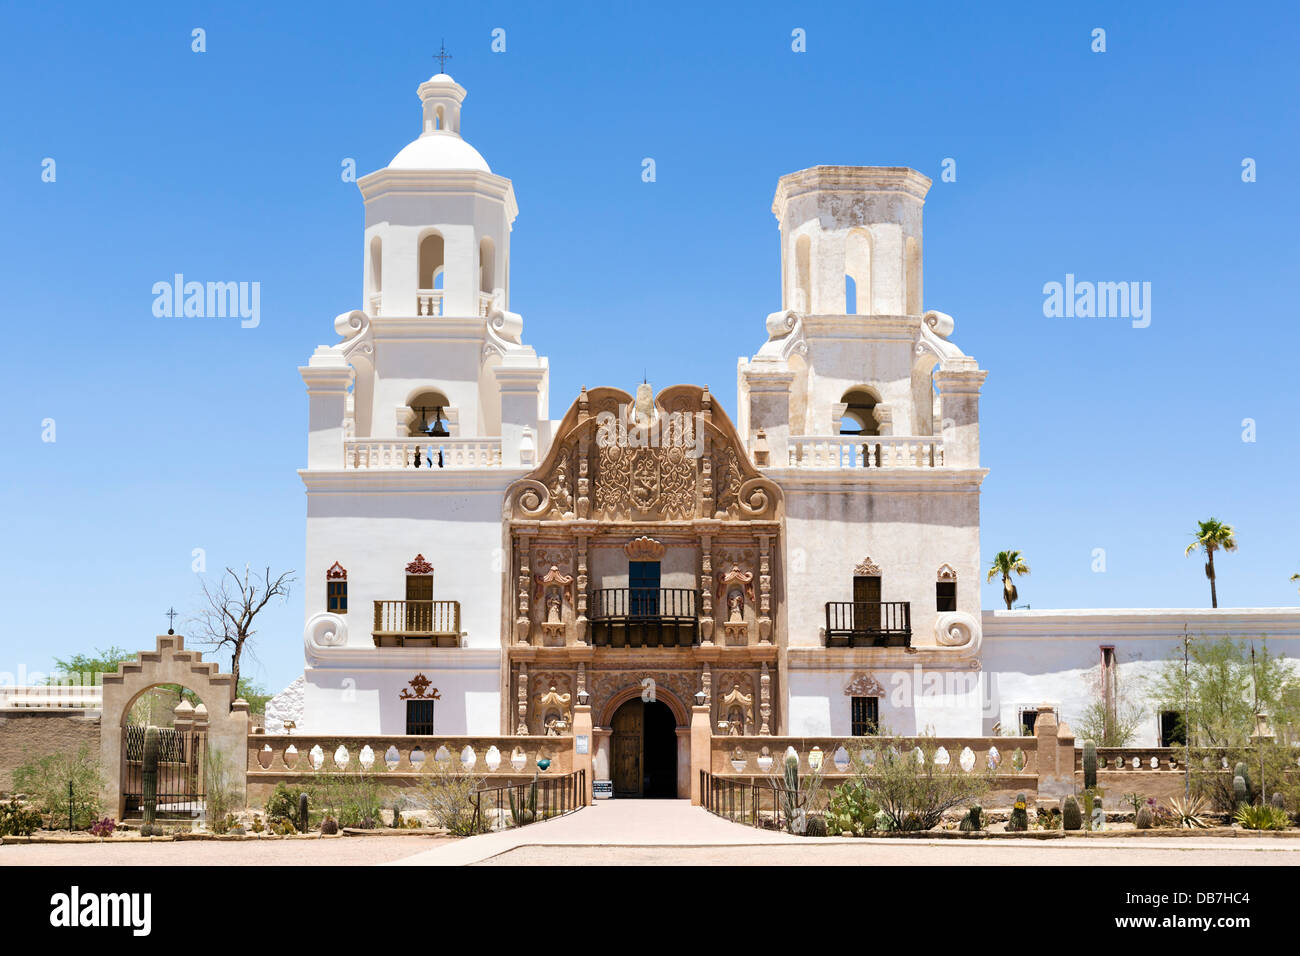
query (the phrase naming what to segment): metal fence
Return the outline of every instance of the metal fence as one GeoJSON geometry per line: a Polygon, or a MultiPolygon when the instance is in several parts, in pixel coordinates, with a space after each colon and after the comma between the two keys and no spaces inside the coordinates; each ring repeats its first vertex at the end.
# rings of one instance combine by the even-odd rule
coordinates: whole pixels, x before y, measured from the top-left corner
{"type": "Polygon", "coordinates": [[[555,777],[538,777],[527,783],[480,789],[472,795],[474,804],[473,833],[480,833],[516,827],[570,813],[587,804],[586,769],[555,777]]]}
{"type": "Polygon", "coordinates": [[[719,778],[701,769],[701,806],[710,812],[729,820],[763,829],[787,830],[787,806],[801,806],[801,798],[806,796],[767,781],[748,779],[719,778]]]}

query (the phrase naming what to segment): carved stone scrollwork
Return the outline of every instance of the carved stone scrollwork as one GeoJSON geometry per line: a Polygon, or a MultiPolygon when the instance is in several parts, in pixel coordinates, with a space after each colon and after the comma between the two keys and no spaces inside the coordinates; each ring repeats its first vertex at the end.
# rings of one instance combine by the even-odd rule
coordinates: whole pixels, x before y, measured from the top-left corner
{"type": "Polygon", "coordinates": [[[854,568],[854,576],[877,576],[881,575],[881,568],[873,562],[871,558],[868,556],[854,568]]]}
{"type": "Polygon", "coordinates": [[[526,667],[521,665],[518,672],[517,683],[517,718],[516,735],[528,735],[527,721],[528,701],[528,680],[526,667]]]}
{"type": "Polygon", "coordinates": [[[940,566],[937,571],[937,581],[955,581],[957,577],[955,569],[949,564],[945,563],[940,566]]]}
{"type": "Polygon", "coordinates": [[[568,733],[572,725],[572,714],[569,705],[572,696],[567,693],[558,693],[555,685],[551,684],[548,692],[538,697],[537,704],[537,712],[540,716],[543,736],[562,736],[568,733]]]}
{"type": "Polygon", "coordinates": [[[844,695],[851,697],[874,697],[883,698],[885,694],[881,686],[871,674],[859,673],[844,687],[844,695]]]}
{"type": "Polygon", "coordinates": [[[540,481],[529,479],[523,479],[515,485],[514,497],[516,510],[524,518],[542,518],[551,508],[551,497],[548,487],[540,481]]]}
{"type": "Polygon", "coordinates": [[[962,648],[977,647],[981,637],[981,625],[974,616],[965,612],[945,612],[937,615],[935,625],[935,637],[938,644],[943,647],[962,648]]]}
{"type": "Polygon", "coordinates": [[[768,665],[765,661],[761,667],[760,686],[760,716],[761,722],[758,734],[765,736],[771,733],[770,726],[772,710],[771,705],[771,677],[768,665]]]}

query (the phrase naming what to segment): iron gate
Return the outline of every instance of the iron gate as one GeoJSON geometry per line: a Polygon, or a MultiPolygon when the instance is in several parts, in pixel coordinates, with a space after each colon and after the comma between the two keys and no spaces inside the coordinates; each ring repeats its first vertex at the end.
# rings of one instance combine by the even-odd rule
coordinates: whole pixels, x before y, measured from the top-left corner
{"type": "MultiPolygon", "coordinates": [[[[204,787],[203,760],[206,744],[206,732],[193,730],[179,731],[169,728],[159,728],[159,752],[156,789],[156,818],[161,819],[187,819],[200,816],[204,808],[204,787]]],[[[123,790],[126,818],[143,816],[143,759],[145,726],[128,725],[124,733],[123,790]]]]}

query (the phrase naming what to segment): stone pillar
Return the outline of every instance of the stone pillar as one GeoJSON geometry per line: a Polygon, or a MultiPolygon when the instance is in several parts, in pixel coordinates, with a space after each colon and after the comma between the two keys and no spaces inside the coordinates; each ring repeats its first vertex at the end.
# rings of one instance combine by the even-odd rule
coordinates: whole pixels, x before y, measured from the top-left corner
{"type": "Polygon", "coordinates": [[[698,806],[701,802],[700,773],[703,769],[711,772],[711,745],[712,733],[709,716],[710,708],[707,703],[703,705],[694,705],[691,709],[690,737],[691,767],[690,793],[692,804],[698,806]]]}
{"type": "Polygon", "coordinates": [[[575,750],[573,761],[573,770],[585,770],[585,788],[581,797],[583,805],[590,805],[592,801],[593,772],[594,768],[593,758],[594,754],[593,725],[590,704],[576,704],[573,709],[573,735],[575,750]],[[584,739],[586,753],[582,752],[583,748],[581,744],[584,739]]]}
{"type": "Polygon", "coordinates": [[[934,381],[940,397],[945,466],[957,468],[979,468],[980,433],[979,426],[979,396],[987,372],[978,368],[974,359],[954,360],[953,365],[968,363],[969,367],[961,368],[955,367],[934,372],[934,381]]]}
{"type": "Polygon", "coordinates": [[[1036,741],[1036,761],[1038,780],[1037,792],[1040,798],[1045,796],[1061,799],[1075,792],[1074,769],[1074,737],[1067,725],[1058,724],[1056,715],[1047,704],[1042,704],[1039,709],[1034,728],[1036,741]],[[1068,749],[1061,745],[1068,741],[1068,749]]]}
{"type": "Polygon", "coordinates": [[[307,366],[299,367],[300,374],[307,387],[309,402],[309,426],[307,468],[317,470],[342,470],[344,466],[344,421],[349,388],[354,380],[354,373],[340,350],[320,345],[312,356],[307,366]]]}
{"type": "Polygon", "coordinates": [[[713,632],[715,623],[713,618],[712,593],[714,585],[712,563],[712,537],[708,534],[702,534],[700,539],[701,555],[701,567],[699,583],[701,590],[700,628],[702,645],[710,647],[713,643],[713,632]]]}
{"type": "Polygon", "coordinates": [[[761,430],[765,432],[771,467],[780,468],[786,467],[789,460],[790,414],[790,391],[795,375],[781,366],[766,369],[767,363],[753,362],[743,372],[749,392],[749,434],[740,437],[752,448],[755,433],[761,430]]]}
{"type": "Polygon", "coordinates": [[[545,389],[548,371],[545,366],[535,364],[530,366],[499,365],[492,370],[500,393],[501,409],[502,462],[504,467],[534,467],[541,458],[541,449],[536,445],[540,420],[541,396],[545,389]],[[532,435],[532,448],[524,438],[532,435]]]}

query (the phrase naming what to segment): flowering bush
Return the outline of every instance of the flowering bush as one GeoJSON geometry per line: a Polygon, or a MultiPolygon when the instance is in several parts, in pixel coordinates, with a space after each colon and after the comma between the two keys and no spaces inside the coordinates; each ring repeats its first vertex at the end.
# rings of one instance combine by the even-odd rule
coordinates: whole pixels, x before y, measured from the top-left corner
{"type": "Polygon", "coordinates": [[[109,817],[105,817],[93,823],[90,827],[90,833],[95,836],[103,838],[107,837],[111,837],[116,828],[116,824],[113,818],[109,817]]]}

